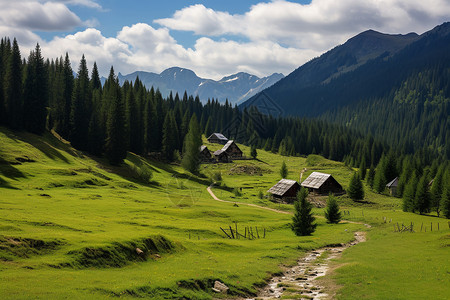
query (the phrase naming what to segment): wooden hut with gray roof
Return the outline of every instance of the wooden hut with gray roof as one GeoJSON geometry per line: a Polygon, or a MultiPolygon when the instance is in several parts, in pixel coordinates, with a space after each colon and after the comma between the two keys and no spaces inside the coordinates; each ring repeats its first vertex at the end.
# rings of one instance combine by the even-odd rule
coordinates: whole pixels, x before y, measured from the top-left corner
{"type": "Polygon", "coordinates": [[[330,193],[336,194],[340,194],[344,193],[342,186],[334,179],[332,175],[318,172],[313,172],[310,176],[301,183],[301,186],[308,189],[310,193],[311,192],[317,194],[321,194],[326,195],[330,193]]]}
{"type": "Polygon", "coordinates": [[[219,133],[213,133],[206,139],[211,143],[215,143],[224,145],[228,142],[228,138],[226,138],[223,134],[219,133]]]}
{"type": "Polygon", "coordinates": [[[272,195],[272,199],[275,200],[286,202],[293,202],[296,198],[297,193],[300,188],[300,186],[297,181],[293,180],[285,179],[281,179],[281,180],[267,191],[272,195]]]}

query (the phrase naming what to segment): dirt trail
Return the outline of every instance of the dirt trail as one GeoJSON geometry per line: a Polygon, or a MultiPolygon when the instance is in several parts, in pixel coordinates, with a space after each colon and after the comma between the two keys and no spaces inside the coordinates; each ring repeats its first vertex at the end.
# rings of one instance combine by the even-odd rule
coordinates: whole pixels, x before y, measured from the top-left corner
{"type": "Polygon", "coordinates": [[[221,202],[229,203],[233,204],[244,205],[261,209],[263,209],[279,213],[292,215],[292,213],[267,207],[256,205],[257,204],[239,202],[233,201],[223,200],[216,197],[211,188],[211,186],[210,185],[207,189],[207,190],[214,200],[221,202]]]}
{"type": "MultiPolygon", "coordinates": [[[[318,285],[315,279],[318,277],[325,276],[329,268],[329,260],[339,258],[343,251],[348,248],[361,242],[366,242],[366,232],[354,232],[355,241],[345,244],[340,244],[322,248],[308,252],[301,258],[298,261],[297,265],[287,268],[283,271],[283,275],[272,277],[269,282],[258,294],[256,298],[247,298],[247,300],[254,299],[262,300],[275,299],[298,299],[299,295],[307,299],[325,299],[330,297],[324,290],[322,286],[318,285]],[[325,257],[320,257],[325,253],[325,257]]],[[[243,205],[272,211],[277,213],[288,214],[293,214],[291,213],[254,204],[230,201],[217,198],[213,192],[210,185],[207,190],[215,201],[243,205]]],[[[345,222],[357,224],[362,224],[368,228],[372,227],[367,224],[345,220],[345,222]]]]}
{"type": "Polygon", "coordinates": [[[259,299],[263,300],[284,298],[282,299],[297,299],[300,295],[307,299],[325,299],[330,297],[324,290],[322,286],[318,285],[315,279],[321,276],[325,276],[329,268],[329,261],[339,257],[346,248],[350,247],[366,240],[365,236],[365,232],[356,232],[354,241],[347,244],[326,247],[309,252],[299,260],[297,265],[284,270],[283,275],[274,277],[269,281],[268,285],[259,292],[257,297],[248,299],[259,299]],[[326,253],[323,258],[320,257],[326,253]]]}

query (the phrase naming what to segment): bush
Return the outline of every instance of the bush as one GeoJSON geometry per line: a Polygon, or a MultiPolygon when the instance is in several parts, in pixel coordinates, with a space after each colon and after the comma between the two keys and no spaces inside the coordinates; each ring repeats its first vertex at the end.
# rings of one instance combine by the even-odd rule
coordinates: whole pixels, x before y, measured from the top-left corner
{"type": "Polygon", "coordinates": [[[263,199],[264,198],[264,194],[262,190],[259,190],[258,197],[259,199],[263,199]]]}
{"type": "Polygon", "coordinates": [[[220,171],[218,171],[214,173],[212,177],[213,181],[217,182],[221,182],[222,180],[222,176],[220,171]]]}
{"type": "Polygon", "coordinates": [[[234,188],[233,191],[234,195],[236,196],[234,197],[238,197],[242,196],[242,194],[239,188],[234,188]]]}

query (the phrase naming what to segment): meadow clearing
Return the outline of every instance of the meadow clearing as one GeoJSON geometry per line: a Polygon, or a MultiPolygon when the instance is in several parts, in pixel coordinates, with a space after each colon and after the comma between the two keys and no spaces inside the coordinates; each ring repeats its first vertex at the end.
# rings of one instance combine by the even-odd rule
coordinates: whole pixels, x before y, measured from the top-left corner
{"type": "MultiPolygon", "coordinates": [[[[445,299],[450,293],[450,232],[447,220],[433,216],[424,216],[401,212],[401,199],[376,194],[366,189],[366,203],[356,203],[344,196],[339,198],[341,209],[346,211],[345,220],[336,225],[326,224],[322,208],[314,208],[318,225],[312,236],[296,237],[288,227],[292,216],[250,206],[214,201],[206,189],[212,182],[215,173],[220,172],[223,180],[212,188],[219,199],[264,206],[292,212],[292,205],[272,203],[267,197],[259,197],[280,179],[279,168],[284,160],[289,168],[288,178],[298,180],[302,169],[304,178],[314,171],[330,173],[346,188],[354,171],[343,164],[312,155],[308,157],[286,157],[259,150],[257,160],[244,160],[226,164],[202,164],[201,169],[202,176],[192,176],[177,165],[148,160],[130,153],[122,167],[111,167],[104,160],[84,155],[47,132],[43,137],[25,133],[16,133],[0,128],[0,295],[2,299],[95,298],[130,297],[210,299],[219,296],[210,290],[215,280],[220,280],[230,288],[229,297],[251,296],[285,265],[291,265],[307,251],[333,244],[352,241],[354,231],[367,231],[367,241],[346,250],[340,259],[333,261],[333,272],[321,279],[329,290],[335,292],[337,299],[445,299]],[[251,226],[266,230],[266,239],[228,239],[219,228],[236,225],[240,228],[251,226]],[[394,232],[394,224],[411,224],[427,226],[427,232],[394,232]],[[145,254],[139,255],[135,248],[142,249],[145,254]],[[242,192],[237,196],[234,189],[242,192]],[[365,223],[372,225],[368,230],[365,223]]],[[[220,145],[205,143],[212,150],[220,149],[220,145]]],[[[251,149],[239,145],[248,157],[251,149]]]]}

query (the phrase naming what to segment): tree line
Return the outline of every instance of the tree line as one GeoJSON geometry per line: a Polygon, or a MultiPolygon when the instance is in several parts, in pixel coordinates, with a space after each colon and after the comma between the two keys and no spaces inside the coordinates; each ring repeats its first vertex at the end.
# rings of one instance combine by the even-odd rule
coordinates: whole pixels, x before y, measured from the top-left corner
{"type": "MultiPolygon", "coordinates": [[[[86,58],[82,56],[75,77],[69,55],[52,60],[43,58],[39,44],[30,53],[27,59],[22,59],[17,41],[4,38],[0,40],[0,124],[16,130],[24,130],[41,135],[46,130],[53,130],[71,143],[74,148],[99,156],[104,155],[111,164],[121,164],[128,151],[143,155],[149,155],[168,162],[183,160],[182,165],[190,171],[198,171],[198,148],[201,143],[201,134],[209,135],[214,132],[222,132],[229,138],[250,146],[287,156],[317,154],[333,160],[340,161],[364,171],[368,169],[367,180],[380,193],[388,182],[398,175],[402,185],[399,189],[401,198],[411,178],[415,177],[419,181],[425,173],[430,182],[438,174],[448,174],[448,160],[425,147],[412,153],[401,147],[396,147],[379,138],[363,134],[358,130],[320,120],[292,117],[275,117],[261,113],[257,107],[240,109],[227,101],[223,103],[211,98],[203,105],[198,96],[171,94],[164,98],[157,88],[147,89],[138,78],[133,82],[125,81],[121,87],[112,66],[108,77],[102,86],[96,62],[90,73],[87,67],[86,58]],[[438,166],[447,170],[439,173],[438,166]]],[[[424,212],[433,208],[437,204],[430,204],[424,212]]],[[[446,188],[438,188],[439,194],[443,194],[446,188]]]]}

